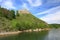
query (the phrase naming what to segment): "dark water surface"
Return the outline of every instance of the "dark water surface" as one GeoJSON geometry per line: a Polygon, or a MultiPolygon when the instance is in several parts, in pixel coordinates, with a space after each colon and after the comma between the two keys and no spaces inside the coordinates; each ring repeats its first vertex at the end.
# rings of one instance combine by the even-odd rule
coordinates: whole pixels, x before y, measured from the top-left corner
{"type": "Polygon", "coordinates": [[[27,32],[21,33],[17,35],[13,35],[2,37],[0,37],[0,40],[60,40],[60,29],[53,29],[49,31],[47,31],[35,32],[27,32]]]}

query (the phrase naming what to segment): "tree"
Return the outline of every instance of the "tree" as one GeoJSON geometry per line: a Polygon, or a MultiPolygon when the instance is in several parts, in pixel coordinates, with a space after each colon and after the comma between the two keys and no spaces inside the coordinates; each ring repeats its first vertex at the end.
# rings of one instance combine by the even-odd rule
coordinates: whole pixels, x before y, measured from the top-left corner
{"type": "Polygon", "coordinates": [[[13,10],[11,10],[11,14],[12,18],[15,18],[15,11],[13,10]]]}
{"type": "Polygon", "coordinates": [[[16,15],[17,17],[20,16],[18,12],[18,10],[16,15]]]}

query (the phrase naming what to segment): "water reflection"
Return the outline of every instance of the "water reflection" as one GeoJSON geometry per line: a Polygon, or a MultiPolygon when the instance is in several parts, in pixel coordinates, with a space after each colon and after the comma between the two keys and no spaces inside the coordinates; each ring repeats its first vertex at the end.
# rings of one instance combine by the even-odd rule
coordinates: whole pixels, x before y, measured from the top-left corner
{"type": "Polygon", "coordinates": [[[25,32],[17,35],[13,35],[5,37],[0,37],[0,40],[60,40],[60,29],[53,29],[49,31],[47,31],[35,32],[25,32]]]}
{"type": "Polygon", "coordinates": [[[11,36],[0,38],[0,40],[46,40],[44,39],[45,37],[48,33],[47,31],[42,31],[40,32],[25,32],[18,35],[11,36]]]}
{"type": "Polygon", "coordinates": [[[45,39],[46,40],[60,40],[60,29],[52,29],[52,31],[51,29],[45,39]]]}

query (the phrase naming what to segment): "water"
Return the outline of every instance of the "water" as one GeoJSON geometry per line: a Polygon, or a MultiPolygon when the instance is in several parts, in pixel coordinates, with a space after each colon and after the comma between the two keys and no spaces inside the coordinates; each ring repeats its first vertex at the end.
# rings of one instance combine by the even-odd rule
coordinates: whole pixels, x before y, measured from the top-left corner
{"type": "Polygon", "coordinates": [[[21,33],[17,35],[13,35],[2,37],[0,37],[0,40],[60,40],[60,29],[53,29],[49,31],[47,31],[35,32],[27,32],[21,33]]]}
{"type": "Polygon", "coordinates": [[[60,40],[60,29],[52,29],[52,31],[51,29],[45,39],[46,40],[60,40]]]}

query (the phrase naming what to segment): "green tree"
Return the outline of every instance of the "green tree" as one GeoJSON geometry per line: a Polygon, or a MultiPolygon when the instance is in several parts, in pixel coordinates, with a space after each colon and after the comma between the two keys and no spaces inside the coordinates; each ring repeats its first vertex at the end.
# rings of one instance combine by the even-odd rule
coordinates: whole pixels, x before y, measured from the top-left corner
{"type": "Polygon", "coordinates": [[[19,17],[20,16],[17,10],[16,12],[16,16],[19,17]]]}
{"type": "Polygon", "coordinates": [[[12,18],[16,18],[15,15],[15,11],[13,10],[11,10],[11,14],[12,18]]]}

